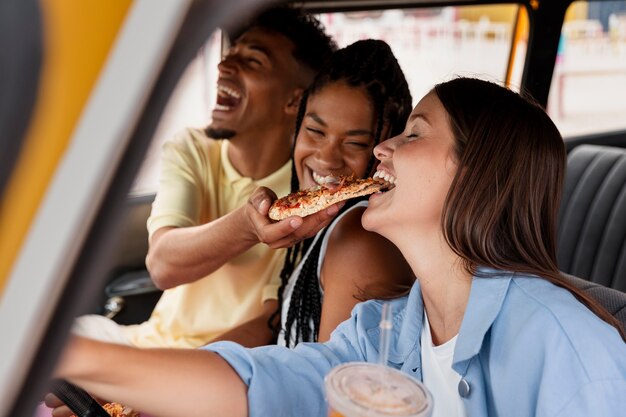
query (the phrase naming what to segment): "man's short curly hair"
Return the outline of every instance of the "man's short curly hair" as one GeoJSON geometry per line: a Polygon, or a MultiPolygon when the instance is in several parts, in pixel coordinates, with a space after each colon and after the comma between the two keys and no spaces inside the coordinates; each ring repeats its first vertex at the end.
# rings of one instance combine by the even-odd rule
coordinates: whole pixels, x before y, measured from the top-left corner
{"type": "Polygon", "coordinates": [[[337,45],[325,32],[324,26],[315,16],[306,13],[301,9],[288,6],[279,6],[265,10],[259,14],[248,25],[236,34],[240,35],[246,30],[257,27],[277,32],[291,40],[294,44],[293,56],[299,62],[317,73],[331,53],[337,49],[337,45]]]}

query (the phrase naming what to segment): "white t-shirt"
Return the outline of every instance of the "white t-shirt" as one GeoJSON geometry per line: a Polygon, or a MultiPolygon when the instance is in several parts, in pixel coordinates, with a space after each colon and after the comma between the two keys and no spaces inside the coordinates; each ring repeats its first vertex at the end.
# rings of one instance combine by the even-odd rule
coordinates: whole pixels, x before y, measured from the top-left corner
{"type": "Polygon", "coordinates": [[[432,395],[434,404],[432,417],[466,417],[466,413],[464,405],[458,391],[458,385],[462,377],[452,369],[452,362],[457,339],[458,335],[440,346],[433,346],[429,322],[427,318],[426,311],[424,309],[424,323],[421,334],[421,353],[423,377],[423,382],[432,395]]]}

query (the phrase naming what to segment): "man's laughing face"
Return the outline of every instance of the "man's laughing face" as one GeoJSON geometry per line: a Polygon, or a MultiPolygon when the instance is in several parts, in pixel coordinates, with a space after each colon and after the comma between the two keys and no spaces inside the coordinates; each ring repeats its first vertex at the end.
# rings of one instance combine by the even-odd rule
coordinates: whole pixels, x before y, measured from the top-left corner
{"type": "Polygon", "coordinates": [[[211,138],[228,139],[240,134],[245,134],[263,131],[264,127],[281,122],[284,109],[295,87],[298,74],[298,64],[292,54],[293,43],[283,35],[265,29],[253,27],[238,38],[218,66],[219,74],[217,82],[217,99],[212,114],[212,121],[206,132],[211,138]]]}

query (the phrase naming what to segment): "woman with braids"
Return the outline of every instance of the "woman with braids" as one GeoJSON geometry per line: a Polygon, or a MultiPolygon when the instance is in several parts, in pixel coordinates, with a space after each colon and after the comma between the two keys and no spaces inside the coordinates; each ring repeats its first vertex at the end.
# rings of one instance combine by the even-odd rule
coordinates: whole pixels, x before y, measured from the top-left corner
{"type": "MultiPolygon", "coordinates": [[[[242,240],[265,243],[273,248],[289,247],[283,267],[277,302],[265,302],[265,309],[272,308],[276,310],[267,322],[257,319],[220,336],[216,340],[241,340],[231,336],[246,329],[269,325],[277,336],[278,344],[292,347],[302,341],[326,341],[338,324],[349,318],[351,310],[358,302],[373,298],[393,298],[408,292],[415,278],[397,248],[382,236],[363,230],[360,219],[368,203],[364,198],[336,204],[327,209],[304,218],[294,216],[274,223],[267,216],[270,205],[277,197],[273,190],[260,186],[250,197],[249,203],[237,210],[248,223],[248,236],[241,236],[242,240]],[[305,239],[294,243],[292,232],[296,228],[305,239]]],[[[379,142],[401,132],[412,107],[412,100],[407,81],[389,45],[383,41],[370,39],[358,41],[332,54],[303,95],[298,111],[294,140],[291,192],[331,182],[341,176],[365,178],[373,174],[375,159],[371,151],[379,142]]]]}
{"type": "MultiPolygon", "coordinates": [[[[469,78],[458,78],[435,86],[414,108],[402,133],[375,146],[379,172],[395,180],[395,189],[371,196],[362,220],[363,227],[386,237],[399,248],[417,278],[409,295],[391,301],[393,327],[387,364],[423,381],[434,396],[433,416],[506,417],[558,417],[623,416],[626,409],[626,352],[623,328],[593,300],[563,280],[556,265],[555,229],[566,162],[564,145],[558,130],[543,109],[530,100],[493,83],[469,78]]],[[[301,343],[293,349],[272,345],[249,350],[231,342],[218,342],[194,351],[144,350],[74,338],[56,375],[158,417],[207,415],[242,416],[326,416],[322,378],[336,365],[354,361],[379,362],[379,326],[383,303],[372,300],[356,305],[351,318],[338,326],[327,343],[301,343]]]]}
{"type": "MultiPolygon", "coordinates": [[[[372,175],[375,161],[371,151],[380,141],[401,132],[412,107],[412,100],[405,77],[389,46],[381,40],[362,40],[336,51],[318,74],[302,99],[296,125],[292,177],[292,191],[335,181],[340,176],[368,177],[372,175]]],[[[314,236],[289,248],[281,275],[281,286],[279,290],[279,309],[275,316],[281,315],[278,344],[292,347],[301,342],[326,341],[337,325],[348,318],[355,303],[371,298],[387,298],[408,292],[413,281],[413,274],[396,247],[379,235],[363,230],[360,219],[368,201],[350,200],[331,223],[314,236]]]]}

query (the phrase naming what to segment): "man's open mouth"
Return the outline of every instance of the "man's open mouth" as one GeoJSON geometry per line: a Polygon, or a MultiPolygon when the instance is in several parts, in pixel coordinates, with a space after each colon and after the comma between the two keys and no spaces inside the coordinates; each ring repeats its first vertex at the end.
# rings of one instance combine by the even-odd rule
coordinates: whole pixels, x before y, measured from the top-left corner
{"type": "Polygon", "coordinates": [[[241,101],[241,94],[237,91],[229,87],[222,85],[217,85],[217,98],[216,103],[215,110],[224,111],[228,111],[238,106],[241,101]]]}

